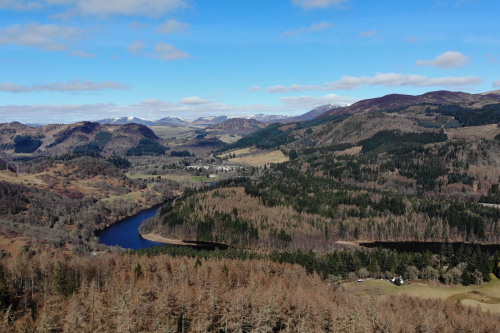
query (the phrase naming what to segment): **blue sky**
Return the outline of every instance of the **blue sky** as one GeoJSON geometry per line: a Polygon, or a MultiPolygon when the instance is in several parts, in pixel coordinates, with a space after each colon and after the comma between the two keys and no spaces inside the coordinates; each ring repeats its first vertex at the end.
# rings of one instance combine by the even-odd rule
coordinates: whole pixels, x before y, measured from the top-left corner
{"type": "Polygon", "coordinates": [[[458,90],[475,93],[500,89],[500,42],[498,17],[500,2],[496,0],[390,1],[328,0],[106,0],[0,0],[0,122],[17,121],[29,123],[62,123],[125,116],[133,116],[154,119],[170,116],[179,116],[187,119],[211,115],[281,114],[298,115],[324,103],[342,104],[392,93],[419,94],[435,90],[458,90]]]}

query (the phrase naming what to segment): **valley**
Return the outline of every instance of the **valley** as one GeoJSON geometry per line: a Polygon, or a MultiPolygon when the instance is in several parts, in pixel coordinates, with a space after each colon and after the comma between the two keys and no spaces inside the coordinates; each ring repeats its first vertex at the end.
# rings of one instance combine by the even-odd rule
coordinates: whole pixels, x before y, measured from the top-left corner
{"type": "MultiPolygon", "coordinates": [[[[263,318],[272,314],[274,330],[335,325],[341,328],[348,312],[355,310],[360,332],[378,330],[385,325],[398,327],[400,320],[392,309],[401,301],[410,304],[417,313],[438,314],[459,327],[474,325],[487,331],[499,322],[500,305],[496,291],[500,272],[500,252],[486,249],[500,244],[500,118],[499,113],[500,95],[435,92],[417,96],[387,96],[327,110],[317,118],[265,124],[256,120],[232,119],[206,126],[83,122],[74,124],[31,127],[16,123],[0,124],[2,150],[0,178],[0,246],[2,261],[0,268],[0,308],[14,318],[8,330],[77,320],[82,331],[121,329],[119,317],[133,308],[159,316],[153,306],[169,307],[161,324],[137,319],[128,324],[137,330],[150,331],[155,324],[175,331],[185,327],[216,331],[225,325],[236,325],[231,316],[246,315],[248,327],[261,327],[263,318]],[[114,307],[113,319],[106,321],[83,300],[89,293],[114,307]],[[267,293],[272,309],[249,296],[257,291],[267,293]],[[210,304],[219,316],[204,315],[197,297],[204,297],[203,304],[210,304]],[[380,244],[420,244],[409,250],[379,246],[380,244]],[[172,279],[175,289],[152,288],[165,279],[172,279]],[[410,283],[399,287],[387,281],[398,275],[410,283]],[[278,286],[298,302],[270,291],[278,286]],[[289,322],[290,313],[298,312],[305,321],[289,322]],[[117,292],[129,298],[130,307],[112,295],[117,292]],[[471,315],[466,323],[461,321],[458,314],[467,310],[471,315]],[[32,262],[28,268],[18,267],[24,262],[32,262]],[[371,249],[362,243],[378,244],[371,249]],[[369,314],[374,306],[381,312],[369,314]],[[136,286],[122,294],[129,284],[136,286]],[[291,287],[298,283],[300,292],[291,287]]],[[[433,325],[421,322],[417,315],[415,325],[433,325]]]]}

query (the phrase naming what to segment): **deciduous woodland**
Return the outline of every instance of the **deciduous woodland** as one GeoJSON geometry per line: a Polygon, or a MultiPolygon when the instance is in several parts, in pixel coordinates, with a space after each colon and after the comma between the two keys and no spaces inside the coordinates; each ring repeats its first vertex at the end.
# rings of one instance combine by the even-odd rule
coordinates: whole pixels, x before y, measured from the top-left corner
{"type": "Polygon", "coordinates": [[[500,322],[500,317],[483,312],[477,308],[465,307],[451,301],[426,300],[404,296],[396,296],[383,299],[358,298],[337,284],[325,282],[317,274],[308,274],[301,266],[260,260],[206,259],[164,256],[108,255],[92,258],[66,257],[59,252],[50,251],[51,255],[29,248],[15,258],[3,258],[0,272],[0,306],[3,313],[2,332],[32,331],[47,332],[319,332],[497,332],[500,322]]]}

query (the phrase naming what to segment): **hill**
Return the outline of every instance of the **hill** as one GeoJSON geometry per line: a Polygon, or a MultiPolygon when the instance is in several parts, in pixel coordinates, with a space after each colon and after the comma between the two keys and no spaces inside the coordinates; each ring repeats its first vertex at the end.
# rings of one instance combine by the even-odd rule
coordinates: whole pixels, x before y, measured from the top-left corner
{"type": "Polygon", "coordinates": [[[491,103],[500,102],[500,94],[496,92],[492,92],[484,94],[471,94],[462,92],[440,91],[435,91],[416,96],[410,95],[396,94],[392,94],[377,98],[363,100],[346,107],[337,108],[324,113],[319,117],[326,117],[340,115],[351,115],[363,112],[378,111],[393,109],[416,104],[437,104],[441,105],[465,103],[487,102],[491,103]]]}
{"type": "Polygon", "coordinates": [[[205,131],[209,133],[216,133],[214,132],[229,134],[236,134],[242,136],[254,132],[259,129],[266,127],[264,123],[254,119],[249,119],[233,118],[221,123],[216,124],[206,127],[205,131]]]}
{"type": "Polygon", "coordinates": [[[75,124],[55,125],[48,125],[35,128],[17,123],[0,124],[0,140],[4,153],[16,156],[20,154],[24,156],[57,155],[76,153],[94,153],[106,155],[123,154],[142,143],[160,144],[161,140],[148,127],[139,124],[105,125],[95,122],[80,122],[75,124]]]}

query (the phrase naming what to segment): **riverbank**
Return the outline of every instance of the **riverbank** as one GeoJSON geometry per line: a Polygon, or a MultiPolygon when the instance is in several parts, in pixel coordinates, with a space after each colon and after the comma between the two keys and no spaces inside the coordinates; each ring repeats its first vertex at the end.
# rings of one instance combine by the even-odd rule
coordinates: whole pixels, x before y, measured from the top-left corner
{"type": "Polygon", "coordinates": [[[145,240],[153,242],[167,245],[180,246],[185,246],[202,250],[213,250],[217,249],[222,250],[228,249],[231,245],[224,243],[219,243],[203,241],[191,241],[175,239],[167,238],[155,233],[147,233],[145,234],[139,234],[139,236],[145,240]]]}
{"type": "Polygon", "coordinates": [[[160,243],[171,245],[188,246],[196,246],[196,244],[189,242],[190,243],[181,240],[168,238],[162,236],[158,234],[152,233],[148,233],[146,234],[140,234],[141,237],[147,240],[155,242],[160,243]]]}

